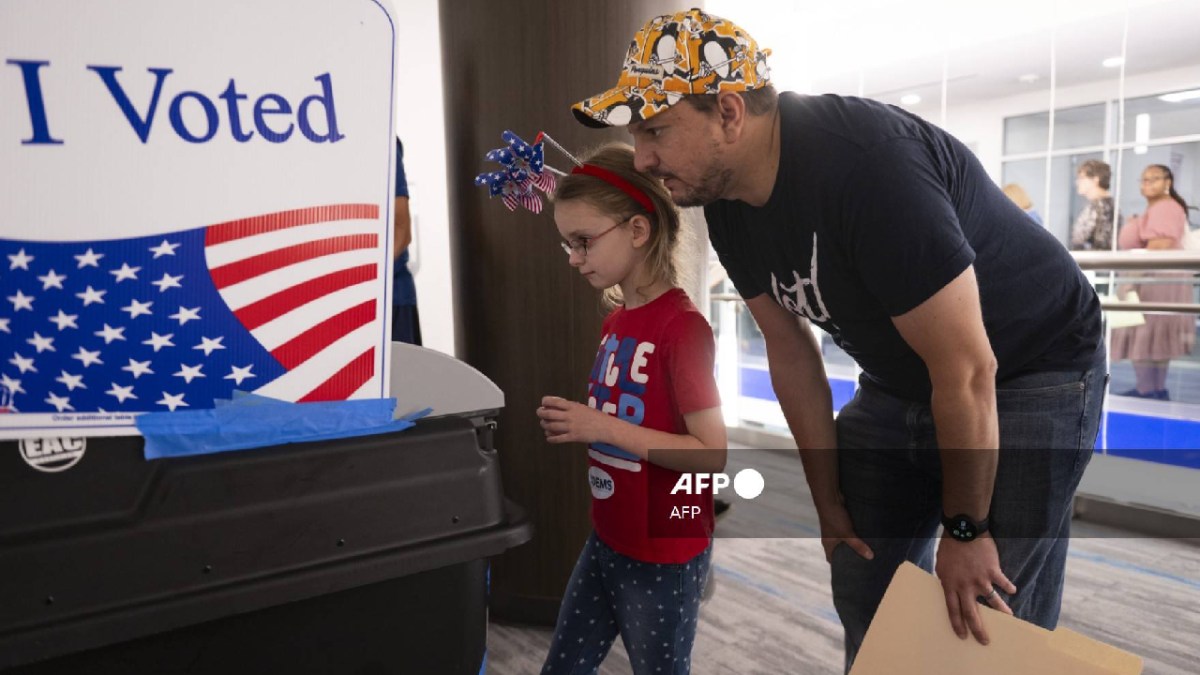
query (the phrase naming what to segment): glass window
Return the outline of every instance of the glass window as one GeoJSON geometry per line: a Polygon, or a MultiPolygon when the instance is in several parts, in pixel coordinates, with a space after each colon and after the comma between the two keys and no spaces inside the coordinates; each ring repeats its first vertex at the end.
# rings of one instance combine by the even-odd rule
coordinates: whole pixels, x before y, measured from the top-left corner
{"type": "MultiPolygon", "coordinates": [[[[1049,113],[1038,113],[1034,114],[1005,118],[1004,123],[1004,153],[1008,155],[1041,152],[1046,149],[1049,124],[1049,113]]],[[[1006,178],[1005,183],[1013,182],[1006,178]]]]}
{"type": "MultiPolygon", "coordinates": [[[[1152,163],[1169,167],[1175,178],[1175,189],[1190,206],[1200,205],[1200,142],[1154,145],[1122,151],[1119,185],[1115,186],[1122,214],[1137,214],[1144,211],[1146,203],[1140,192],[1140,180],[1143,170],[1152,163]]],[[[1189,209],[1189,218],[1193,225],[1200,224],[1200,213],[1189,209]]]]}
{"type": "Polygon", "coordinates": [[[1125,143],[1139,143],[1152,140],[1182,136],[1200,134],[1200,96],[1193,98],[1186,98],[1195,89],[1184,92],[1172,92],[1160,95],[1128,99],[1125,106],[1125,130],[1123,139],[1125,143]]]}
{"type": "MultiPolygon", "coordinates": [[[[1062,109],[1056,112],[1055,119],[1053,150],[1060,150],[1080,147],[1099,146],[1104,144],[1107,103],[1089,105],[1062,109]]],[[[1046,150],[1049,119],[1048,112],[1005,118],[1004,152],[1009,155],[1042,152],[1046,150]]]]}

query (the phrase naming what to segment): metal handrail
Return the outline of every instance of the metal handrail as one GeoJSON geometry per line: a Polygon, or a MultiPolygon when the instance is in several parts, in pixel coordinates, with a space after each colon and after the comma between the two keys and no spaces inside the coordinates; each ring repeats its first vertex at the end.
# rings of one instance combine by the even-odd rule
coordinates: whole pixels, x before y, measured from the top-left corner
{"type": "MultiPolygon", "coordinates": [[[[1138,249],[1118,252],[1104,251],[1075,251],[1071,253],[1082,270],[1124,271],[1137,270],[1200,272],[1200,251],[1180,250],[1152,250],[1138,249]]],[[[1130,311],[1195,314],[1200,314],[1200,303],[1122,302],[1101,297],[1101,306],[1104,311],[1130,311]]],[[[1179,283],[1191,283],[1196,280],[1179,279],[1179,283]]]]}
{"type": "Polygon", "coordinates": [[[1115,252],[1103,251],[1073,251],[1071,254],[1082,270],[1149,270],[1200,271],[1200,251],[1180,250],[1150,250],[1140,249],[1136,250],[1115,252]]]}
{"type": "MultiPolygon", "coordinates": [[[[1170,250],[1139,250],[1114,252],[1104,251],[1072,251],[1071,255],[1083,270],[1100,270],[1107,271],[1130,270],[1183,271],[1200,272],[1200,251],[1170,250]]],[[[1125,302],[1101,298],[1101,307],[1105,310],[1200,314],[1200,303],[1125,302]]],[[[710,295],[710,299],[716,301],[738,301],[742,299],[738,293],[716,293],[710,295]]],[[[1179,283],[1189,283],[1184,279],[1180,279],[1179,283]]]]}

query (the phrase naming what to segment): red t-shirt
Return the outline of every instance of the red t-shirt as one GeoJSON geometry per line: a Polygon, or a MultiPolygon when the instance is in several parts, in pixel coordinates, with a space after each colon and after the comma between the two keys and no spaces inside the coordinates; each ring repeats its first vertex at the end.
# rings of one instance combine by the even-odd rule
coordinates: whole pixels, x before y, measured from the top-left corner
{"type": "MultiPolygon", "coordinates": [[[[683,415],[721,405],[714,377],[715,344],[711,327],[683,291],[675,287],[643,306],[632,309],[617,308],[604,320],[599,351],[589,379],[588,405],[646,428],[677,434],[687,434],[683,415]]],[[[713,525],[712,494],[669,494],[681,475],[607,444],[595,443],[589,447],[589,482],[593,496],[591,512],[596,535],[618,553],[646,562],[684,563],[703,551],[712,539],[713,525]]]]}

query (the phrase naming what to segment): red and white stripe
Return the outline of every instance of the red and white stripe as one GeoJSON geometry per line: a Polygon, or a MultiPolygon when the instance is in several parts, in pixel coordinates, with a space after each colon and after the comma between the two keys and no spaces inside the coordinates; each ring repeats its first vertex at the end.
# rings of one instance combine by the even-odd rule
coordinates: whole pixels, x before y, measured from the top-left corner
{"type": "Polygon", "coordinates": [[[206,232],[206,261],[213,282],[226,304],[255,338],[288,372],[256,390],[258,394],[291,401],[344,400],[379,389],[383,355],[377,349],[383,329],[383,306],[378,297],[378,281],[385,271],[379,248],[379,208],[372,204],[341,204],[279,212],[210,226],[206,232]]]}

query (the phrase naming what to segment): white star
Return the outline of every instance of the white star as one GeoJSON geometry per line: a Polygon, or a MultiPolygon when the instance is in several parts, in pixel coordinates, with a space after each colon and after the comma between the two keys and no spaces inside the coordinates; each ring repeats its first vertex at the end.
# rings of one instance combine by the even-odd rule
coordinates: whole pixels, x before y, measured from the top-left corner
{"type": "Polygon", "coordinates": [[[109,271],[115,276],[115,282],[118,283],[124,280],[128,279],[137,280],[137,272],[141,270],[141,267],[130,267],[127,263],[123,263],[121,268],[109,271]]]}
{"type": "Polygon", "coordinates": [[[200,308],[187,309],[181,306],[178,313],[169,316],[169,318],[178,320],[181,326],[190,320],[200,320],[199,312],[200,308]]]}
{"type": "Polygon", "coordinates": [[[105,340],[105,345],[110,344],[115,340],[120,340],[125,341],[126,339],[123,334],[125,327],[119,327],[115,328],[106,323],[105,322],[103,330],[94,332],[94,335],[101,337],[105,340]]]}
{"type": "Polygon", "coordinates": [[[24,393],[25,391],[21,385],[21,380],[12,378],[5,374],[0,374],[0,387],[8,390],[12,394],[24,393]]]}
{"type": "Polygon", "coordinates": [[[154,253],[154,260],[164,255],[175,255],[174,250],[182,244],[176,243],[173,244],[164,239],[160,246],[152,247],[149,250],[154,253]]]}
{"type": "Polygon", "coordinates": [[[209,356],[212,351],[226,349],[221,343],[223,336],[212,339],[202,336],[202,340],[201,344],[194,346],[193,349],[202,350],[205,352],[205,356],[209,356]]]}
{"type": "Polygon", "coordinates": [[[92,248],[89,247],[85,254],[72,256],[79,262],[77,268],[81,269],[86,266],[99,267],[98,263],[99,259],[104,257],[105,254],[98,254],[93,252],[92,248]]]}
{"type": "Polygon", "coordinates": [[[39,354],[45,351],[56,351],[53,345],[53,338],[44,337],[35,331],[32,338],[26,340],[27,343],[35,347],[35,348],[39,354]]]}
{"type": "Polygon", "coordinates": [[[250,371],[254,364],[250,364],[242,368],[231,366],[231,373],[223,377],[223,379],[233,379],[239,387],[244,379],[257,377],[250,371]]]}
{"type": "Polygon", "coordinates": [[[58,412],[62,412],[65,410],[74,410],[73,406],[71,406],[68,397],[61,397],[51,392],[45,401],[45,402],[55,406],[58,412]]]}
{"type": "Polygon", "coordinates": [[[21,374],[28,372],[38,372],[33,363],[33,359],[23,357],[18,353],[14,352],[13,358],[9,359],[9,363],[12,364],[18,368],[21,374]]]}
{"type": "Polygon", "coordinates": [[[66,314],[59,308],[57,315],[48,319],[51,322],[57,325],[59,331],[61,331],[68,327],[78,329],[78,327],[75,321],[78,317],[78,315],[70,315],[66,314]]]}
{"type": "Polygon", "coordinates": [[[83,301],[85,307],[95,303],[104,304],[103,296],[108,292],[105,290],[95,290],[92,286],[88,285],[84,293],[80,293],[74,294],[83,301]]]}
{"type": "Polygon", "coordinates": [[[69,391],[74,391],[75,388],[87,388],[82,382],[82,375],[72,375],[63,370],[62,369],[60,377],[54,379],[68,387],[69,391]]]}
{"type": "Polygon", "coordinates": [[[80,346],[78,352],[71,357],[74,358],[81,361],[81,362],[85,368],[93,364],[99,364],[103,365],[103,361],[99,358],[100,352],[99,350],[93,351],[89,351],[80,346]]]}
{"type": "Polygon", "coordinates": [[[6,318],[0,318],[0,331],[11,334],[11,331],[9,325],[10,319],[6,318]]]}
{"type": "Polygon", "coordinates": [[[152,331],[151,336],[148,340],[143,341],[142,344],[149,345],[153,347],[155,354],[163,347],[171,347],[175,346],[171,340],[173,334],[160,335],[152,331]]]}
{"type": "Polygon", "coordinates": [[[149,282],[153,285],[158,286],[160,292],[164,292],[169,288],[181,288],[181,284],[179,282],[183,277],[183,275],[173,277],[165,272],[161,280],[149,282]]]}
{"type": "Polygon", "coordinates": [[[180,363],[181,370],[173,375],[175,376],[183,377],[189,385],[192,379],[204,377],[206,376],[201,372],[202,364],[199,364],[195,366],[188,366],[180,363]]]}
{"type": "Polygon", "coordinates": [[[121,370],[129,372],[132,374],[135,380],[144,374],[154,374],[154,371],[149,368],[150,362],[149,360],[141,362],[136,361],[130,357],[128,365],[121,368],[121,370]]]}
{"type": "Polygon", "coordinates": [[[138,397],[132,393],[133,385],[131,385],[124,387],[119,386],[115,383],[111,383],[111,388],[104,392],[117,398],[119,403],[124,403],[126,399],[137,399],[138,397]]]}
{"type": "Polygon", "coordinates": [[[158,404],[167,406],[172,413],[178,407],[188,407],[188,404],[183,400],[184,394],[172,395],[162,392],[163,398],[157,401],[158,404]]]}
{"type": "Polygon", "coordinates": [[[149,301],[142,303],[135,299],[131,299],[131,305],[121,308],[122,310],[130,313],[130,319],[133,319],[142,314],[148,315],[152,315],[150,308],[154,301],[149,301]]]}
{"type": "Polygon", "coordinates": [[[11,254],[7,256],[10,261],[10,271],[19,268],[28,271],[28,263],[34,259],[34,256],[30,256],[26,254],[23,248],[15,255],[11,254]]]}
{"type": "Polygon", "coordinates": [[[22,309],[33,311],[32,303],[35,297],[36,296],[25,296],[19,288],[14,296],[7,296],[8,300],[13,303],[14,308],[14,312],[20,311],[22,309]]]}
{"type": "Polygon", "coordinates": [[[56,274],[52,268],[46,275],[36,277],[43,282],[43,290],[47,290],[52,287],[60,289],[63,289],[62,281],[66,279],[66,275],[62,275],[56,274]]]}

